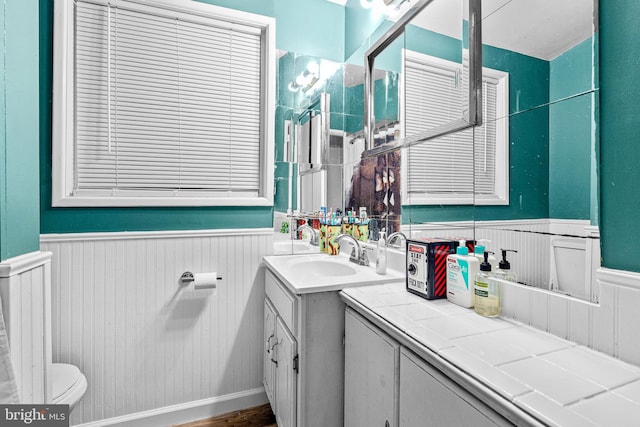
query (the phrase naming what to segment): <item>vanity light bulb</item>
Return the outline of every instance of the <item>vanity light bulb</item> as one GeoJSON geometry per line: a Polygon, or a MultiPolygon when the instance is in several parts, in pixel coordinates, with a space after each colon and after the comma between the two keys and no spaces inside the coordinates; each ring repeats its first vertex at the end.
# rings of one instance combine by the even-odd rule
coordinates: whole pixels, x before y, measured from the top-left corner
{"type": "Polygon", "coordinates": [[[297,75],[295,83],[299,86],[305,86],[303,85],[307,84],[307,77],[303,74],[297,75]]]}
{"type": "Polygon", "coordinates": [[[368,9],[372,7],[374,3],[375,0],[360,0],[360,3],[363,8],[368,9]]]}
{"type": "Polygon", "coordinates": [[[292,82],[289,83],[288,86],[289,91],[293,92],[297,92],[299,90],[300,86],[301,85],[299,85],[292,81],[292,82]]]}
{"type": "Polygon", "coordinates": [[[310,62],[307,66],[307,71],[312,75],[313,75],[317,76],[319,71],[319,67],[318,63],[314,62],[310,62]]]}

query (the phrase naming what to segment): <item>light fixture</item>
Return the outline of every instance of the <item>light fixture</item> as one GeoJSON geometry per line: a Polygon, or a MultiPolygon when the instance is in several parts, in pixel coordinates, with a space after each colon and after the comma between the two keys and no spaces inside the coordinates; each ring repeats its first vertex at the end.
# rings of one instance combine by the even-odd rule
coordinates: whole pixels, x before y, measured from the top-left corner
{"type": "Polygon", "coordinates": [[[367,9],[371,8],[374,4],[375,0],[360,0],[360,3],[363,8],[367,9]]]}
{"type": "Polygon", "coordinates": [[[296,83],[297,82],[292,81],[290,83],[289,81],[288,87],[289,91],[293,92],[297,92],[300,88],[301,86],[296,83]]]}
{"type": "Polygon", "coordinates": [[[293,92],[296,92],[301,89],[304,92],[308,91],[314,84],[318,82],[319,78],[318,74],[320,70],[318,63],[312,61],[307,64],[307,66],[304,71],[303,71],[292,81],[288,85],[288,89],[293,92]]]}

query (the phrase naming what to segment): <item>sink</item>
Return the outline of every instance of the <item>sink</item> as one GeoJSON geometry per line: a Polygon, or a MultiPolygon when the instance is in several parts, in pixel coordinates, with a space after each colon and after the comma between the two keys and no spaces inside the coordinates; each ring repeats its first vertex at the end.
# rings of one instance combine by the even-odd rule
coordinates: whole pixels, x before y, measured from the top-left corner
{"type": "Polygon", "coordinates": [[[349,254],[332,256],[315,252],[306,254],[268,256],[264,257],[264,261],[268,268],[295,294],[303,294],[313,292],[335,291],[348,287],[402,281],[405,277],[404,273],[389,268],[386,275],[378,275],[375,271],[375,265],[361,266],[349,261],[349,254]]]}
{"type": "Polygon", "coordinates": [[[330,277],[355,275],[357,272],[356,268],[338,261],[326,260],[317,260],[309,261],[307,257],[299,259],[291,263],[291,274],[305,276],[303,275],[324,276],[330,277]]]}

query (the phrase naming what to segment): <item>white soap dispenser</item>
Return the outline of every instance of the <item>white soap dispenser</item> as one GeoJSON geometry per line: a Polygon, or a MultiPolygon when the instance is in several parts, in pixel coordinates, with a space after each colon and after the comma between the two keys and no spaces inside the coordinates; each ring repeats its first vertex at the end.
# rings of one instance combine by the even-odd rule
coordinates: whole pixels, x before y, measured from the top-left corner
{"type": "Polygon", "coordinates": [[[376,264],[376,273],[382,275],[386,275],[387,265],[387,252],[386,254],[387,249],[386,245],[385,232],[381,230],[379,239],[377,243],[376,264]]]}
{"type": "Polygon", "coordinates": [[[465,240],[461,240],[455,254],[448,255],[446,264],[447,282],[447,299],[451,302],[467,308],[473,307],[474,301],[474,281],[479,270],[479,260],[473,255],[469,255],[465,240]]]}

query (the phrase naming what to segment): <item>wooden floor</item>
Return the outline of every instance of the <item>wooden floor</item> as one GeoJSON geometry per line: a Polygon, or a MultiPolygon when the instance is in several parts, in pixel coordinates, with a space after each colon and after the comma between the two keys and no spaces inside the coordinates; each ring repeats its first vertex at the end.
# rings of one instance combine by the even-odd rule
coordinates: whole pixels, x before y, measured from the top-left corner
{"type": "Polygon", "coordinates": [[[272,412],[269,404],[264,405],[240,411],[236,411],[218,416],[202,420],[179,425],[174,427],[277,427],[274,414],[272,412]]]}

